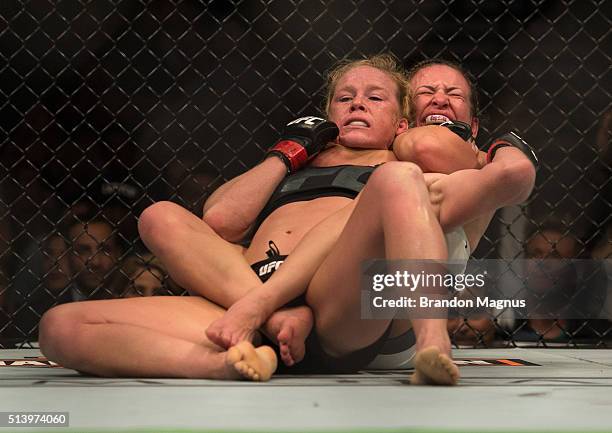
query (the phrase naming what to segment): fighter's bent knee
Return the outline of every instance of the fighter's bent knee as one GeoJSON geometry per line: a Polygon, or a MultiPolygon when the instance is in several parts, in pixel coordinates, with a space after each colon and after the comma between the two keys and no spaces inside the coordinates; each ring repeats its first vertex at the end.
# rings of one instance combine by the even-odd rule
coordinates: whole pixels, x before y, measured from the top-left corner
{"type": "Polygon", "coordinates": [[[138,230],[140,235],[145,241],[154,239],[158,235],[165,237],[172,232],[172,228],[176,226],[180,221],[180,216],[185,214],[186,210],[174,203],[167,201],[160,201],[146,208],[140,215],[138,223],[138,230]]]}
{"type": "Polygon", "coordinates": [[[395,193],[398,189],[403,190],[408,186],[410,190],[417,183],[424,182],[424,178],[422,170],[416,164],[409,162],[404,162],[395,161],[385,163],[376,169],[369,179],[366,187],[375,188],[378,192],[383,194],[388,193],[395,193]]]}

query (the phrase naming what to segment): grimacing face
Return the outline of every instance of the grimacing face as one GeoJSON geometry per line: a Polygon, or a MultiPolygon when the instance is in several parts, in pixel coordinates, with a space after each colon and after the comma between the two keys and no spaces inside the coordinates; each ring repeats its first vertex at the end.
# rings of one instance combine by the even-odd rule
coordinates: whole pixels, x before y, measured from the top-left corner
{"type": "Polygon", "coordinates": [[[460,71],[449,66],[441,64],[434,64],[420,69],[414,76],[410,82],[412,94],[412,103],[414,122],[415,126],[422,126],[434,123],[441,123],[444,119],[461,121],[471,125],[474,138],[478,133],[478,119],[472,115],[472,108],[470,104],[470,90],[469,83],[460,71]]]}
{"type": "Polygon", "coordinates": [[[386,73],[376,68],[368,66],[360,66],[348,70],[338,81],[329,109],[329,119],[338,125],[339,131],[338,143],[351,148],[374,149],[388,149],[396,136],[407,129],[408,121],[400,116],[399,90],[395,81],[386,73]]]}

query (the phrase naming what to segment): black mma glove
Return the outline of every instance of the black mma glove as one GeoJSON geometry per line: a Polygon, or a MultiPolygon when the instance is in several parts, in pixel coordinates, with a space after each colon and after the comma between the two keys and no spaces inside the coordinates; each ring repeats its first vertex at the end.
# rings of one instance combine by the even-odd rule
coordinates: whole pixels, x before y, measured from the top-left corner
{"type": "Polygon", "coordinates": [[[523,152],[533,164],[537,171],[538,168],[538,159],[533,149],[519,136],[513,132],[509,132],[494,140],[487,152],[487,163],[490,163],[493,159],[497,150],[503,147],[509,146],[517,148],[523,152]]]}
{"type": "Polygon", "coordinates": [[[288,123],[279,141],[268,151],[267,155],[273,155],[277,156],[284,162],[287,167],[288,173],[293,173],[305,166],[307,162],[319,153],[325,146],[329,142],[335,140],[339,133],[339,129],[334,123],[318,117],[309,116],[299,118],[288,123]]]}
{"type": "Polygon", "coordinates": [[[446,127],[463,139],[466,142],[470,140],[473,141],[474,139],[472,132],[471,126],[467,123],[455,120],[453,121],[448,120],[438,125],[446,127]]]}

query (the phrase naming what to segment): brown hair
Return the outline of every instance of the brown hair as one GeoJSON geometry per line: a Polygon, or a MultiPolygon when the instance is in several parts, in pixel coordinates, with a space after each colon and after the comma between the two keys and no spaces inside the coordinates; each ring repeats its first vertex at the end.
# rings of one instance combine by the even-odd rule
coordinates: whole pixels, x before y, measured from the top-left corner
{"type": "Polygon", "coordinates": [[[158,258],[149,253],[142,255],[131,255],[124,259],[121,268],[125,278],[129,279],[128,285],[126,288],[127,291],[134,290],[134,282],[143,272],[152,272],[150,273],[158,272],[162,279],[159,284],[163,286],[166,274],[165,270],[158,258]]]}
{"type": "Polygon", "coordinates": [[[410,82],[419,71],[427,67],[435,65],[444,65],[456,70],[464,77],[467,82],[470,93],[469,101],[470,105],[470,113],[472,117],[478,117],[479,110],[478,91],[475,81],[470,73],[458,63],[442,58],[434,58],[428,59],[419,62],[409,69],[407,73],[407,78],[409,93],[409,109],[413,110],[413,99],[412,90],[410,87],[410,82]]]}
{"type": "Polygon", "coordinates": [[[408,93],[408,82],[405,69],[397,57],[389,53],[384,53],[371,56],[358,60],[353,60],[347,59],[339,62],[327,73],[327,93],[325,103],[325,113],[329,116],[329,110],[337,84],[341,77],[350,70],[357,67],[366,66],[378,69],[387,74],[394,80],[398,87],[398,100],[400,108],[400,117],[409,117],[408,93]]]}

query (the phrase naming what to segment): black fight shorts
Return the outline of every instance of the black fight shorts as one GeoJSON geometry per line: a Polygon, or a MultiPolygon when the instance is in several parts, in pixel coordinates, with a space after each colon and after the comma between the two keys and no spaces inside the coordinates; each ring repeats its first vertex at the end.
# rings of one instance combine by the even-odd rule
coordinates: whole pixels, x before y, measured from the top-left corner
{"type": "MultiPolygon", "coordinates": [[[[310,333],[305,343],[306,354],[302,361],[288,368],[280,359],[278,347],[266,337],[262,337],[262,344],[268,345],[274,348],[277,354],[279,361],[277,373],[282,374],[351,374],[363,369],[375,358],[382,348],[388,336],[390,327],[385,332],[376,342],[364,348],[343,357],[334,357],[327,354],[324,350],[314,331],[310,333]]],[[[267,253],[268,258],[250,265],[262,282],[266,282],[282,263],[288,255],[281,255],[275,244],[270,241],[270,249],[267,253]]],[[[306,305],[304,296],[300,296],[283,307],[285,308],[306,305]]]]}

